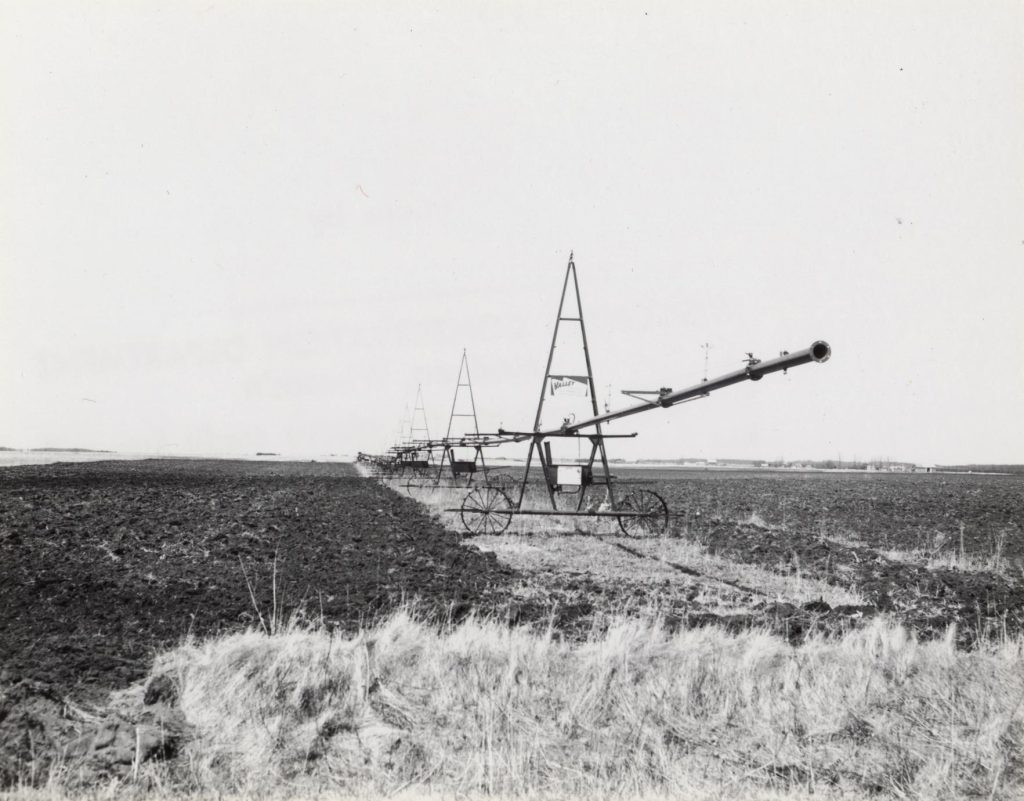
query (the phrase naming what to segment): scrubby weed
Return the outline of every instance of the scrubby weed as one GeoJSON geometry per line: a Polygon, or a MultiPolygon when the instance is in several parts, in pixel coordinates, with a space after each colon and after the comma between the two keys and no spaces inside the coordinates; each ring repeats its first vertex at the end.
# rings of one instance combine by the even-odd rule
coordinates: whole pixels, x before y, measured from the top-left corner
{"type": "Polygon", "coordinates": [[[986,572],[1010,578],[1020,578],[1024,567],[1020,559],[1006,559],[1005,552],[1008,538],[1011,532],[1005,528],[993,533],[987,551],[968,553],[964,547],[964,524],[960,523],[959,545],[943,532],[935,532],[930,541],[922,547],[911,550],[903,550],[893,549],[881,551],[882,555],[891,560],[918,564],[929,569],[950,569],[965,572],[986,572]]]}
{"type": "Polygon", "coordinates": [[[883,619],[838,639],[811,638],[799,649],[758,630],[735,635],[711,628],[668,633],[656,619],[620,618],[585,642],[561,642],[549,628],[517,629],[477,618],[438,630],[400,611],[374,630],[349,639],[293,625],[272,635],[255,631],[184,646],[158,657],[153,671],[171,676],[181,689],[180,705],[196,735],[188,747],[194,792],[271,796],[349,793],[373,797],[395,791],[475,797],[802,797],[806,794],[919,798],[1018,797],[1024,790],[1024,669],[1024,642],[1012,639],[971,652],[956,651],[952,639],[924,643],[883,619]]]}

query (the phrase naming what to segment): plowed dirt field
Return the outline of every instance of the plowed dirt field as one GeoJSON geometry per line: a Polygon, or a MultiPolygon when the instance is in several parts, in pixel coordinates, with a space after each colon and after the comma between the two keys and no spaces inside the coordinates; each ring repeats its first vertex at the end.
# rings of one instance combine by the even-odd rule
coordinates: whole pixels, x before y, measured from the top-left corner
{"type": "Polygon", "coordinates": [[[1024,539],[1021,535],[1021,477],[967,476],[889,476],[621,470],[623,479],[660,491],[674,511],[668,538],[632,541],[616,531],[592,536],[543,520],[544,531],[463,540],[454,521],[443,527],[435,510],[358,474],[350,464],[151,459],[0,468],[0,686],[26,678],[75,697],[98,695],[142,677],[155,650],[185,637],[270,622],[274,609],[305,614],[349,631],[413,598],[426,615],[461,617],[472,608],[517,622],[549,621],[566,634],[584,633],[606,613],[653,603],[679,625],[766,625],[797,639],[812,628],[844,628],[878,611],[891,612],[924,634],[938,634],[955,621],[960,643],[968,647],[978,635],[1024,630],[1024,539]]]}
{"type": "Polygon", "coordinates": [[[329,628],[352,632],[407,601],[417,602],[421,616],[441,622],[460,619],[473,610],[516,624],[536,622],[562,636],[584,636],[616,614],[657,611],[668,629],[716,624],[733,629],[764,626],[798,644],[810,631],[841,632],[885,611],[925,636],[940,636],[955,622],[957,643],[968,648],[979,638],[1024,632],[1024,542],[1020,533],[1024,483],[1019,476],[889,476],[621,470],[623,483],[640,483],[663,494],[674,514],[665,537],[628,538],[612,524],[590,531],[558,518],[519,518],[519,530],[495,536],[466,538],[459,533],[458,513],[444,512],[466,492],[416,492],[417,500],[360,475],[347,464],[150,459],[0,468],[0,769],[0,785],[19,782],[89,726],[90,717],[75,705],[100,707],[111,692],[145,677],[154,653],[185,638],[273,623],[298,611],[329,628]]]}
{"type": "Polygon", "coordinates": [[[407,599],[418,598],[427,614],[461,613],[471,605],[490,608],[513,572],[490,555],[459,544],[459,537],[435,524],[416,503],[358,475],[350,464],[227,461],[160,460],[61,464],[0,469],[0,686],[22,679],[44,683],[55,692],[81,698],[143,678],[156,648],[180,641],[189,632],[199,635],[270,621],[275,602],[288,613],[300,606],[329,624],[351,630],[407,599]]]}

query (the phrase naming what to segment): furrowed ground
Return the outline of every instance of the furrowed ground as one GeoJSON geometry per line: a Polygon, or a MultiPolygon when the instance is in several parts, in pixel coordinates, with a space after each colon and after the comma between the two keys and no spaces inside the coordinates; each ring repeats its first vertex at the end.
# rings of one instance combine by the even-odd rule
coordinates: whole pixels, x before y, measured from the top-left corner
{"type": "Polygon", "coordinates": [[[142,793],[340,794],[451,793],[577,797],[620,794],[798,798],[805,794],[939,798],[979,795],[1010,798],[1021,788],[1024,708],[1021,631],[1024,612],[1019,477],[622,472],[664,494],[675,514],[667,537],[633,540],[606,523],[577,530],[563,519],[522,518],[501,536],[463,538],[454,513],[464,491],[391,490],[340,464],[162,460],[0,469],[0,782],[76,795],[103,786],[142,793]]]}
{"type": "Polygon", "coordinates": [[[488,604],[511,573],[493,557],[459,546],[459,538],[427,518],[416,503],[360,477],[349,464],[172,460],[62,464],[0,469],[0,609],[0,647],[5,675],[36,680],[77,695],[122,686],[145,675],[155,648],[179,641],[187,632],[199,636],[259,623],[257,610],[269,617],[276,602],[291,612],[301,605],[309,613],[352,632],[413,596],[438,611],[452,604],[488,604]]]}
{"type": "MultiPolygon", "coordinates": [[[[640,540],[623,536],[614,521],[576,523],[570,518],[515,517],[507,533],[471,539],[531,579],[517,591],[524,598],[545,597],[596,608],[652,606],[685,626],[714,621],[734,629],[763,625],[798,642],[809,630],[844,631],[868,617],[884,612],[926,637],[942,636],[954,624],[959,645],[1024,631],[1024,478],[1017,476],[932,474],[917,475],[639,469],[617,466],[623,489],[635,484],[660,492],[673,512],[667,537],[640,540]]],[[[420,488],[404,490],[428,505],[448,528],[460,529],[459,515],[443,510],[458,507],[465,490],[420,488]]],[[[523,507],[544,508],[550,503],[541,488],[531,484],[523,507]]]]}

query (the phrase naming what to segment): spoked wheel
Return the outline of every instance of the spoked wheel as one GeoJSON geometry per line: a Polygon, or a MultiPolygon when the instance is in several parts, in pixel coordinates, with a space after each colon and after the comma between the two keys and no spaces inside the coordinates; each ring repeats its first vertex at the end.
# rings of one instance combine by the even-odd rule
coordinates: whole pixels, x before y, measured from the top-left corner
{"type": "Polygon", "coordinates": [[[663,535],[668,530],[668,510],[666,502],[655,492],[643,489],[637,489],[625,496],[619,504],[619,511],[633,513],[618,517],[619,526],[625,535],[633,537],[651,537],[663,535]]]}
{"type": "Polygon", "coordinates": [[[499,534],[506,530],[512,520],[512,504],[507,494],[496,487],[484,486],[472,490],[463,501],[460,513],[461,519],[467,531],[472,534],[499,534]]]}
{"type": "Polygon", "coordinates": [[[487,485],[501,490],[511,497],[518,483],[513,476],[507,473],[498,473],[489,475],[486,480],[487,485]]]}

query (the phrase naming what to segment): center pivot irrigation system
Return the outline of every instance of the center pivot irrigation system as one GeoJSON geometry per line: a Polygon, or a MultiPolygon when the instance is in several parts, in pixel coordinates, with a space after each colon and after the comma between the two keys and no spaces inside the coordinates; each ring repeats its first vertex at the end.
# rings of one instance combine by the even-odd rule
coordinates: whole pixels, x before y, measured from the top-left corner
{"type": "MultiPolygon", "coordinates": [[[[608,434],[601,426],[624,417],[707,397],[714,391],[749,380],[758,381],[766,375],[813,362],[826,362],[831,356],[830,344],[820,339],[799,352],[783,352],[776,358],[763,361],[748,353],[743,368],[677,391],[666,387],[653,391],[622,391],[640,402],[615,411],[599,412],[575,265],[570,253],[535,419],[532,431],[510,431],[500,428],[496,434],[473,433],[458,439],[458,446],[474,448],[479,456],[483,447],[530,442],[524,472],[518,483],[505,473],[496,480],[487,480],[470,489],[460,507],[444,510],[458,513],[467,531],[473,534],[493,534],[505,531],[515,515],[614,518],[625,535],[641,537],[661,535],[668,530],[669,510],[663,498],[649,489],[635,488],[618,495],[608,461],[605,440],[616,438],[632,438],[638,434],[608,434]],[[578,389],[590,399],[591,417],[579,421],[569,415],[557,429],[541,427],[545,402],[566,387],[578,389]],[[585,374],[568,375],[551,372],[560,330],[563,324],[578,325],[585,363],[585,374]],[[539,462],[551,507],[547,508],[526,508],[525,503],[535,454],[539,462]],[[577,442],[577,453],[582,454],[584,441],[589,443],[589,456],[569,462],[553,457],[552,441],[577,442]],[[565,309],[571,281],[575,308],[565,309]],[[603,487],[603,497],[597,498],[589,490],[603,487]]],[[[454,441],[446,437],[442,440],[413,442],[401,447],[415,448],[417,454],[437,452],[448,455],[453,472],[457,463],[451,456],[454,441]]]]}
{"type": "MultiPolygon", "coordinates": [[[[423,423],[417,430],[410,421],[408,425],[409,436],[387,450],[383,456],[373,456],[359,452],[358,461],[369,464],[374,476],[386,480],[398,480],[407,491],[447,488],[468,488],[481,481],[485,484],[510,489],[516,485],[515,479],[507,473],[500,473],[486,463],[483,450],[504,444],[505,438],[480,435],[467,355],[463,350],[446,435],[440,439],[430,439],[422,399],[422,391],[419,387],[412,421],[419,412],[423,423]],[[417,431],[426,432],[426,438],[414,437],[417,431]]],[[[402,431],[407,429],[403,420],[402,431]]]]}

